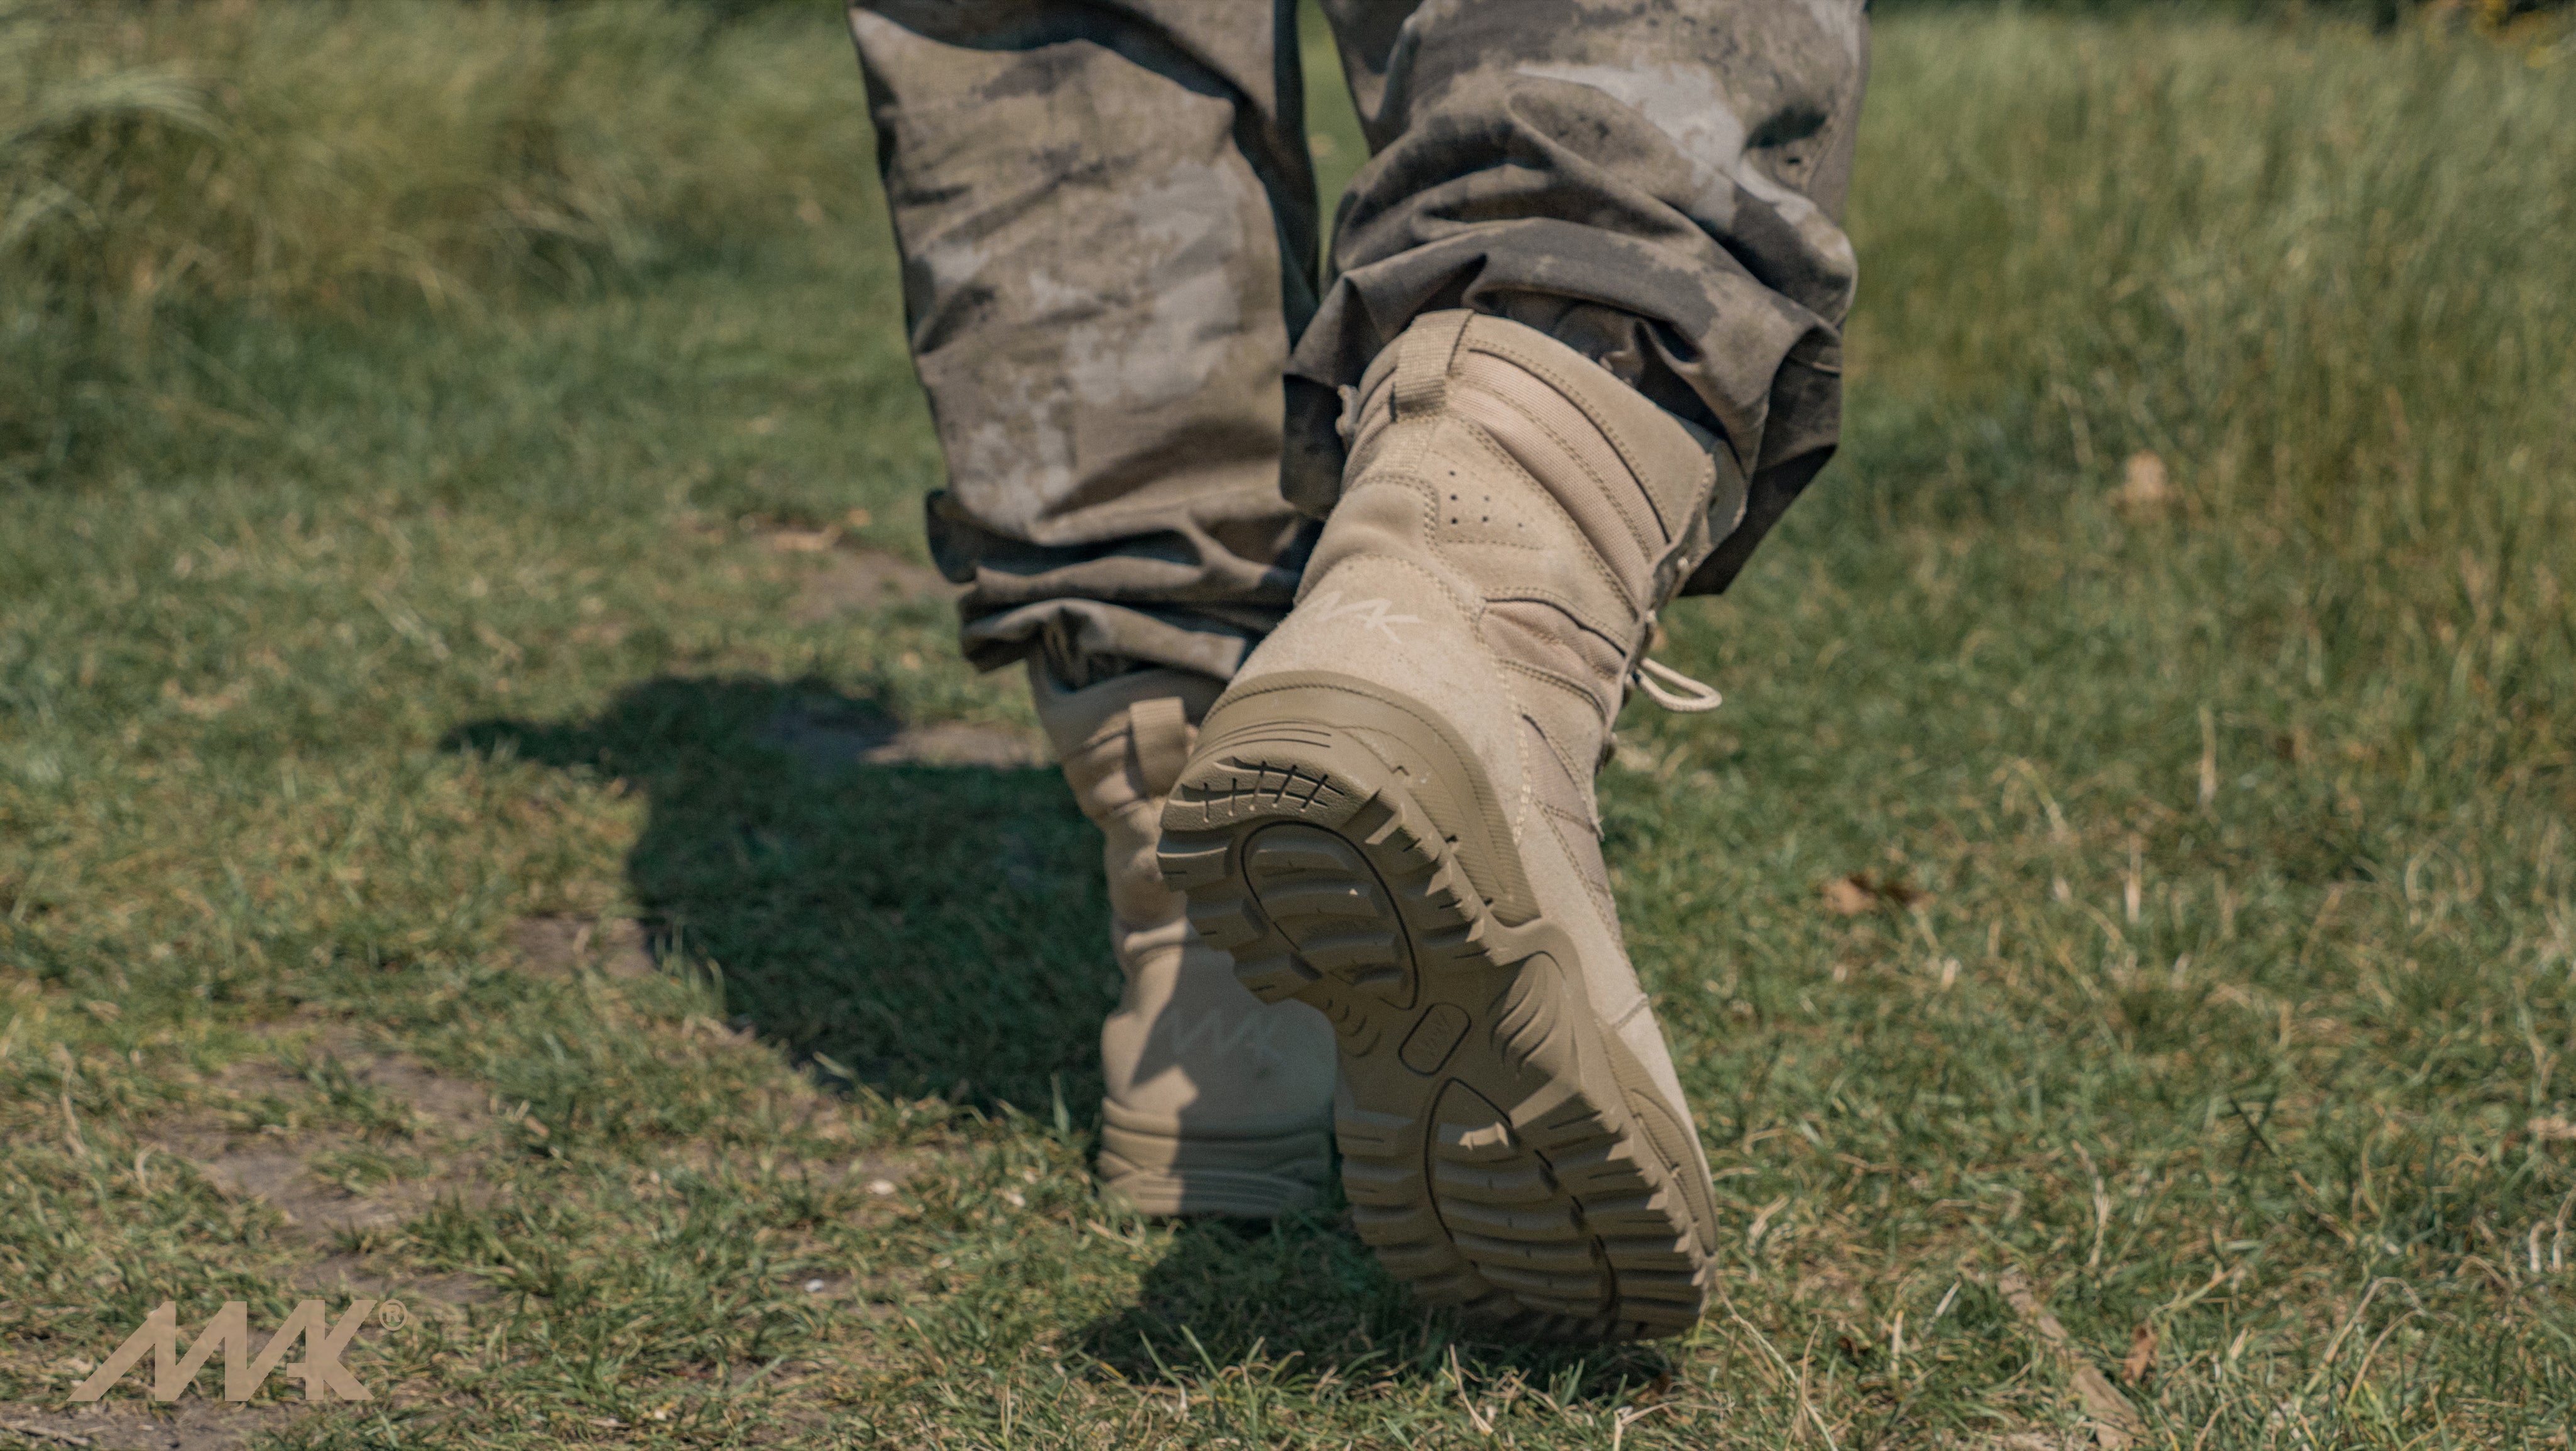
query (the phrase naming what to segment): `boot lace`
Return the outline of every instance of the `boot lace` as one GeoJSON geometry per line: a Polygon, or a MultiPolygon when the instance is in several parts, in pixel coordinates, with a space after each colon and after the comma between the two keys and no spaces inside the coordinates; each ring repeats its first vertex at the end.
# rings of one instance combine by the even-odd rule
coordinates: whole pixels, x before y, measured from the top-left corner
{"type": "Polygon", "coordinates": [[[1659,706],[1676,713],[1696,714],[1715,710],[1723,704],[1723,697],[1716,689],[1641,654],[1630,674],[1630,682],[1659,706]]]}

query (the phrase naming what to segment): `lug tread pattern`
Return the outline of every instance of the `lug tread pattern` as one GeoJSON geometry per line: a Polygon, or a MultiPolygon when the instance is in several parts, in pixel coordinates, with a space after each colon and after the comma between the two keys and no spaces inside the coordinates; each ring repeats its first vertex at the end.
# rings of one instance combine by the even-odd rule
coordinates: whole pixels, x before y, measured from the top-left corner
{"type": "Polygon", "coordinates": [[[1354,1228],[1417,1298],[1514,1337],[1607,1342],[1679,1334],[1698,1321],[1713,1271],[1675,1173],[1651,1147],[1625,1099],[1602,1092],[1607,1071],[1567,1072],[1582,1048],[1559,1006],[1568,989],[1563,969],[1542,959],[1502,961],[1501,928],[1441,833],[1399,785],[1336,767],[1364,759],[1365,748],[1318,727],[1266,728],[1205,744],[1176,787],[1164,825],[1161,865],[1208,940],[1232,954],[1244,985],[1267,1002],[1293,997],[1317,1007],[1338,1031],[1349,1090],[1335,1120],[1354,1228]],[[1442,1012],[1473,1023],[1454,1051],[1401,1053],[1442,1012]]]}

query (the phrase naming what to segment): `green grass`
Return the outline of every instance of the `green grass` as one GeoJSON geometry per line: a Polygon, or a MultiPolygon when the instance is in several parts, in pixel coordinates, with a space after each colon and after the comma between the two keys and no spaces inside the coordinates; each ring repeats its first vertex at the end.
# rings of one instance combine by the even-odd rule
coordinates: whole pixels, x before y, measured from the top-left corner
{"type": "MultiPolygon", "coordinates": [[[[768,126],[849,139],[770,152],[740,194],[816,197],[694,232],[644,199],[568,280],[509,257],[456,266],[463,304],[298,282],[165,299],[140,323],[29,313],[70,356],[108,339],[115,362],[34,403],[101,427],[89,444],[15,455],[0,550],[0,1421],[113,1437],[62,1412],[69,1385],[165,1296],[192,1326],[230,1297],[272,1327],[301,1293],[394,1295],[413,1316],[352,1356],[378,1401],[309,1415],[272,1400],[250,1429],[280,1445],[1963,1446],[2083,1434],[2067,1372],[1997,1287],[2018,1271],[2107,1372],[2150,1330],[2153,1367],[2125,1390],[2158,1446],[2563,1446],[2576,1403],[2576,830],[2576,452],[2561,422],[2576,403],[2576,148],[2565,52],[2342,30],[1908,11],[1884,21],[1853,224],[1866,266],[1847,451],[1728,597],[1673,610],[1671,658],[1729,693],[1715,717],[1631,716],[1604,792],[1629,939],[1677,1044],[1727,1215],[1726,1304],[1688,1341],[1602,1352],[1489,1345],[1408,1307],[1330,1211],[1260,1231],[1136,1222],[1091,1197],[1095,1028],[1113,994],[1093,836],[1044,768],[813,763],[778,747],[781,722],[952,722],[1028,734],[1015,682],[965,671],[936,600],[824,611],[812,585],[867,548],[920,558],[917,500],[939,467],[900,341],[898,278],[866,190],[856,75],[828,18],[772,15],[712,34],[768,126]],[[2164,492],[2122,482],[2141,451],[2162,461],[2164,492]]],[[[1345,113],[1318,110],[1328,180],[1359,158],[1345,113]]],[[[322,45],[324,9],[277,5],[279,33],[322,45]]]]}
{"type": "Polygon", "coordinates": [[[871,142],[845,42],[827,38],[814,10],[712,0],[622,0],[617,5],[459,4],[449,0],[375,0],[360,24],[344,8],[323,3],[66,5],[50,0],[0,0],[0,338],[0,479],[145,466],[189,440],[171,421],[258,426],[278,420],[202,354],[193,387],[177,387],[165,336],[224,306],[350,317],[421,303],[452,319],[502,323],[511,303],[545,291],[576,293],[717,260],[727,247],[784,229],[845,226],[870,206],[860,179],[871,142]]]}

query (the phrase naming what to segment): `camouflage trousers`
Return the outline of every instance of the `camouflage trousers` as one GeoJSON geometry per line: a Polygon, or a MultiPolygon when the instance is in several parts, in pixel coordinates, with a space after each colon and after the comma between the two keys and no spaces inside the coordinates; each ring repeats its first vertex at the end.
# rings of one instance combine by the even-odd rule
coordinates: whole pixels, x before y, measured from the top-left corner
{"type": "Polygon", "coordinates": [[[1226,677],[1291,603],[1302,561],[1340,486],[1339,391],[1418,313],[1465,306],[1531,324],[1585,352],[1732,451],[1745,493],[1711,503],[1721,543],[1684,590],[1716,591],[1832,451],[1840,423],[1839,338],[1856,270],[1839,222],[1866,68],[1864,0],[1323,0],[1372,154],[1334,220],[1330,283],[1316,286],[1319,233],[1292,0],[857,0],[851,10],[902,267],[909,341],[936,420],[951,480],[928,504],[935,557],[962,584],[965,652],[988,669],[1041,650],[1069,682],[1142,662],[1226,677]]]}

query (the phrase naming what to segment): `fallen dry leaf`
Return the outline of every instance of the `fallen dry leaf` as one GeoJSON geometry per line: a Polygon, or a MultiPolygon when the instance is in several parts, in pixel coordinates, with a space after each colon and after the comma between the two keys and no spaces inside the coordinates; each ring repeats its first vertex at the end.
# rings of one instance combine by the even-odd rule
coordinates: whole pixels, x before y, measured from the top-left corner
{"type": "Polygon", "coordinates": [[[771,548],[788,553],[814,553],[827,551],[835,545],[839,537],[837,529],[826,528],[817,530],[778,529],[767,536],[767,542],[771,548]]]}
{"type": "Polygon", "coordinates": [[[2132,1387],[2140,1386],[2152,1372],[2160,1337],[2153,1323],[2140,1323],[2133,1331],[2130,1348],[2122,1363],[2120,1374],[2123,1383],[2132,1387]]]}
{"type": "Polygon", "coordinates": [[[2123,482],[2114,493],[2114,502],[2122,509],[2148,511],[2162,508],[2172,500],[2174,493],[2165,464],[2158,455],[2149,451],[2141,451],[2130,456],[2123,465],[2123,482]]]}
{"type": "Polygon", "coordinates": [[[183,691],[175,679],[164,681],[161,695],[185,714],[200,720],[206,720],[222,714],[245,701],[251,693],[251,683],[245,680],[237,680],[216,694],[196,695],[183,691]]]}
{"type": "Polygon", "coordinates": [[[1878,899],[1864,875],[1854,875],[1825,882],[1821,890],[1828,908],[1839,915],[1852,916],[1867,913],[1876,907],[1878,899]]]}
{"type": "Polygon", "coordinates": [[[1866,873],[1855,873],[1826,882],[1820,890],[1828,908],[1839,915],[1852,916],[1870,912],[1883,905],[1905,908],[1927,899],[1927,894],[1898,879],[1879,880],[1866,873]]]}
{"type": "Polygon", "coordinates": [[[2576,1141],[2576,1123],[2562,1116],[2551,1116],[2528,1120],[2527,1128],[2533,1138],[2541,1142],[2555,1142],[2576,1141]]]}

